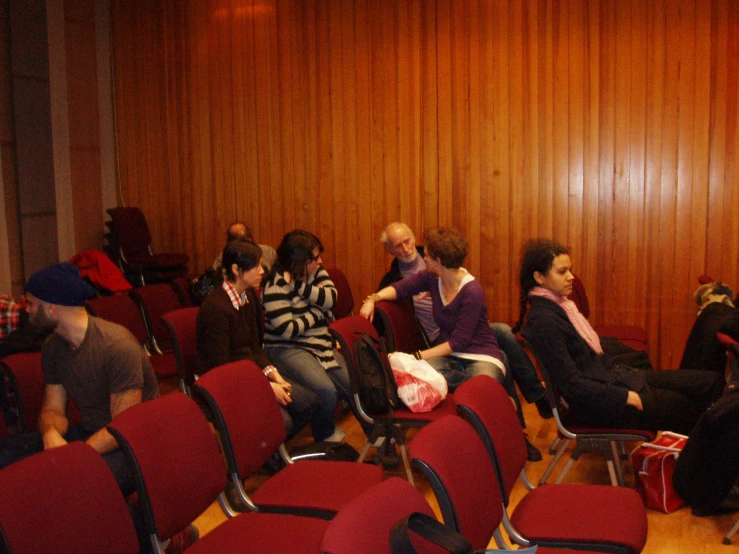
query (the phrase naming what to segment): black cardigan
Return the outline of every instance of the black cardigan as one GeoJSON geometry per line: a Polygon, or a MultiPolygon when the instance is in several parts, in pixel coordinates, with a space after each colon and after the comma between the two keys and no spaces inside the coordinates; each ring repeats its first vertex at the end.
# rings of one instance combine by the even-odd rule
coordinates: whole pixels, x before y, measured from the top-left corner
{"type": "Polygon", "coordinates": [[[227,293],[222,287],[217,286],[207,297],[201,306],[197,315],[196,343],[199,359],[201,374],[219,365],[244,359],[252,359],[261,369],[271,364],[262,349],[263,331],[261,305],[254,290],[250,289],[247,292],[248,303],[236,311],[227,293]]]}
{"type": "Polygon", "coordinates": [[[608,426],[620,418],[625,407],[629,390],[640,391],[645,387],[646,379],[642,371],[615,364],[612,358],[605,354],[597,355],[577,332],[562,308],[549,299],[534,296],[529,298],[531,306],[522,334],[529,342],[580,424],[599,426],[608,426]]]}

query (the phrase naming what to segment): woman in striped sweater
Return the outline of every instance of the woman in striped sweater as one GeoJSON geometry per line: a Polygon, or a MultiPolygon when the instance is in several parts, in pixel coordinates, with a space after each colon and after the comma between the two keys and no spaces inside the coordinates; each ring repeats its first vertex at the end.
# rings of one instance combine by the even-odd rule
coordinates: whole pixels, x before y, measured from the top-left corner
{"type": "Polygon", "coordinates": [[[315,440],[341,441],[346,433],[335,426],[333,417],[338,395],[351,403],[351,391],[348,371],[342,355],[334,349],[328,325],[333,318],[332,310],[337,300],[337,289],[322,265],[321,254],[324,248],[316,236],[306,231],[295,230],[286,234],[277,250],[277,260],[263,282],[263,302],[266,319],[265,324],[265,352],[272,362],[279,367],[285,376],[315,392],[320,397],[320,408],[313,426],[315,440]]]}

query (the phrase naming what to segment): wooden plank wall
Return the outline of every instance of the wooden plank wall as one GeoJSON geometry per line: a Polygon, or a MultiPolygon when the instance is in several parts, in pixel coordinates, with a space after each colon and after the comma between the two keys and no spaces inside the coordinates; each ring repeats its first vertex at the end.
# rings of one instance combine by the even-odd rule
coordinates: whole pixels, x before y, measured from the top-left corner
{"type": "Polygon", "coordinates": [[[141,206],[150,221],[156,250],[185,250],[193,257],[193,272],[204,270],[222,246],[224,229],[232,219],[247,219],[259,240],[276,246],[285,231],[299,226],[317,233],[326,244],[325,263],[345,269],[358,300],[373,290],[390,261],[377,240],[385,224],[400,218],[419,232],[431,225],[452,225],[463,231],[471,246],[466,266],[485,284],[493,320],[515,320],[518,312],[517,259],[524,239],[549,236],[570,246],[576,268],[589,292],[593,323],[634,323],[648,328],[654,362],[675,367],[696,312],[691,295],[704,271],[739,286],[739,238],[737,168],[737,82],[739,66],[739,3],[728,0],[211,0],[113,0],[115,94],[121,193],[126,204],[141,206]]]}

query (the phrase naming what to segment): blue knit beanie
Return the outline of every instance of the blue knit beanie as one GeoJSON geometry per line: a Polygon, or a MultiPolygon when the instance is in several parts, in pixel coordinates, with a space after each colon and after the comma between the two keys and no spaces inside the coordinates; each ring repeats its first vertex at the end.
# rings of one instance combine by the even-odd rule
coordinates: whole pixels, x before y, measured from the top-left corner
{"type": "Polygon", "coordinates": [[[26,291],[44,302],[64,306],[84,306],[86,299],[91,298],[97,295],[97,291],[82,278],[76,265],[68,262],[64,262],[47,267],[34,273],[27,282],[26,291]]]}

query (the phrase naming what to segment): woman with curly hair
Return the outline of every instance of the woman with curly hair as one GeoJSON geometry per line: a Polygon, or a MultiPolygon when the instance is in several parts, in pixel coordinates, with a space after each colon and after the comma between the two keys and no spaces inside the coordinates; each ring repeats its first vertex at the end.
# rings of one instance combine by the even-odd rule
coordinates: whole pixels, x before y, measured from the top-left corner
{"type": "Polygon", "coordinates": [[[573,286],[572,262],[566,248],[552,240],[533,240],[524,245],[520,272],[521,298],[520,318],[514,330],[520,329],[525,318],[522,334],[528,340],[580,424],[591,426],[673,431],[688,435],[699,417],[722,392],[724,385],[722,377],[713,372],[689,370],[644,371],[616,364],[613,358],[604,352],[598,336],[574,303],[568,298],[573,286]]]}

